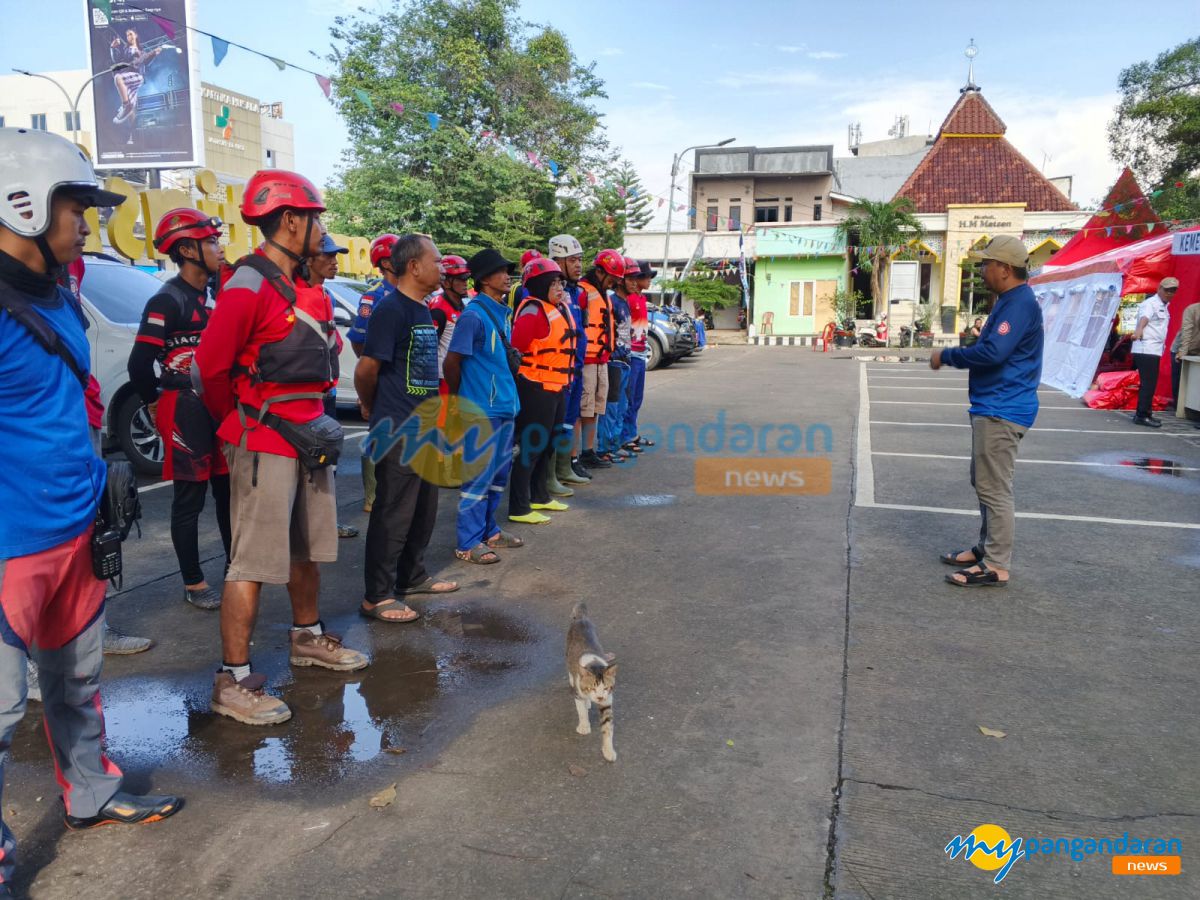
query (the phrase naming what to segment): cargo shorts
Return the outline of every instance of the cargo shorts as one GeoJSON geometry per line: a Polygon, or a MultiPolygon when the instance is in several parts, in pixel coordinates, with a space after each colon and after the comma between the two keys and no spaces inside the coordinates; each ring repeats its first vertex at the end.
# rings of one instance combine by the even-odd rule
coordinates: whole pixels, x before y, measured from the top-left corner
{"type": "Polygon", "coordinates": [[[606,411],[609,382],[607,362],[599,364],[585,364],[583,370],[583,387],[580,406],[580,417],[587,418],[604,415],[606,411]]]}
{"type": "Polygon", "coordinates": [[[338,542],[334,469],[330,467],[311,471],[304,469],[297,459],[269,453],[245,450],[235,445],[225,445],[223,449],[230,468],[230,513],[232,532],[230,565],[225,581],[244,581],[271,584],[287,584],[292,561],[333,562],[337,560],[338,542]]]}

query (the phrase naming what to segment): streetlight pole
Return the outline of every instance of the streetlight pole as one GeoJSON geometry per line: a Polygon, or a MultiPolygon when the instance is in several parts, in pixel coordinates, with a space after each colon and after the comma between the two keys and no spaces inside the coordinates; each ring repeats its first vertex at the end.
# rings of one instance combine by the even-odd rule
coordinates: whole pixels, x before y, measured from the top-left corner
{"type": "Polygon", "coordinates": [[[725,146],[733,142],[736,138],[730,138],[714,144],[694,145],[674,154],[671,172],[671,184],[668,202],[668,215],[664,245],[664,255],[661,273],[664,285],[662,290],[660,299],[665,303],[665,283],[667,279],[669,258],[669,248],[672,226],[672,218],[674,206],[675,188],[679,161],[687,152],[697,149],[725,146]]]}
{"type": "Polygon", "coordinates": [[[31,77],[44,79],[51,82],[61,91],[69,106],[74,144],[79,144],[78,111],[78,105],[85,90],[98,78],[129,67],[128,63],[116,63],[106,69],[97,73],[85,81],[72,101],[68,92],[58,81],[51,77],[43,74],[15,68],[11,71],[31,77]]]}

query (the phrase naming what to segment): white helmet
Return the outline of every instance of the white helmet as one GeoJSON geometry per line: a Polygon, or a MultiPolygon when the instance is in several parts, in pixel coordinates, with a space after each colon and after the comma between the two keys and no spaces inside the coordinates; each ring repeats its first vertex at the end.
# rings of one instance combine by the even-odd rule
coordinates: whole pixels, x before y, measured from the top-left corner
{"type": "Polygon", "coordinates": [[[0,128],[0,224],[21,236],[35,238],[45,233],[50,227],[51,200],[55,191],[67,189],[90,206],[116,206],[125,201],[124,195],[102,190],[91,163],[75,144],[64,138],[44,131],[21,128],[0,128]]]}
{"type": "Polygon", "coordinates": [[[553,259],[563,259],[574,256],[582,256],[583,248],[576,238],[568,234],[561,234],[550,239],[548,246],[548,256],[553,259]]]}

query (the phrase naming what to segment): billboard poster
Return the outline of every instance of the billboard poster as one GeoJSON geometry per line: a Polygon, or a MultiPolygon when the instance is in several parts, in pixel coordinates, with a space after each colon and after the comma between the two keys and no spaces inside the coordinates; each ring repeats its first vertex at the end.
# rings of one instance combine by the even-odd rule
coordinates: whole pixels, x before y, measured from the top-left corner
{"type": "Polygon", "coordinates": [[[86,0],[88,56],[93,80],[96,149],[95,162],[98,169],[131,168],[182,168],[202,165],[198,64],[189,29],[192,0],[111,0],[110,13],[86,0]]]}

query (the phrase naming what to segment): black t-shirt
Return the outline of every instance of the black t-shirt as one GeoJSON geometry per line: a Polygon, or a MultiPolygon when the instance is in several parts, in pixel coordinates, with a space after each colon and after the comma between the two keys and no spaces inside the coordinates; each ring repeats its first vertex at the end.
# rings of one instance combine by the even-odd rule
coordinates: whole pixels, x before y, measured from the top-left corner
{"type": "Polygon", "coordinates": [[[425,304],[393,290],[376,302],[368,322],[363,354],[382,362],[370,423],[372,427],[383,419],[390,418],[396,429],[422,401],[438,394],[438,337],[429,309],[425,304]]]}

